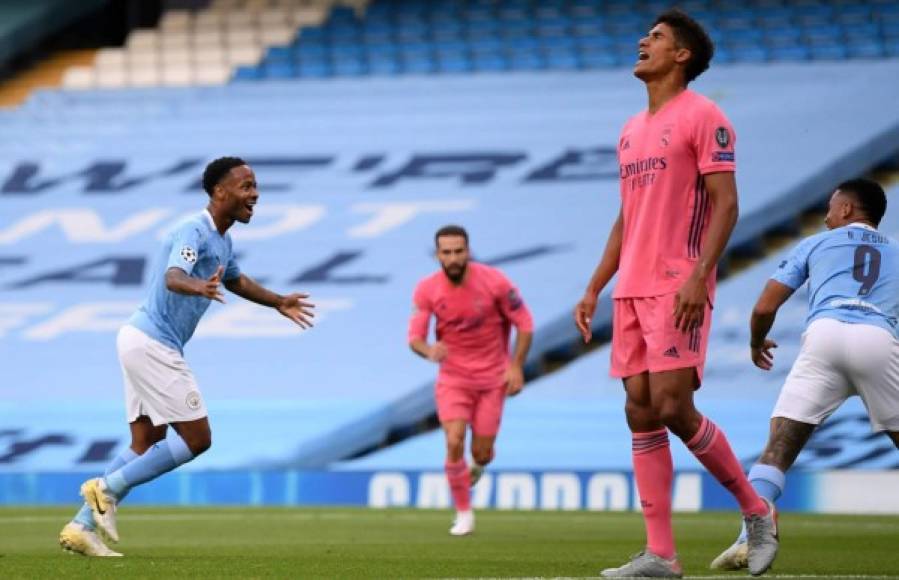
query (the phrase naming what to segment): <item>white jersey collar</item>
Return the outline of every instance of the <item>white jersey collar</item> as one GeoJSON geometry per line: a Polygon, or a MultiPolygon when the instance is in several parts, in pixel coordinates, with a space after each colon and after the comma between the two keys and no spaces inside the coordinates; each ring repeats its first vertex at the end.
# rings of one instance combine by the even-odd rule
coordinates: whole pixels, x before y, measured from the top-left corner
{"type": "Polygon", "coordinates": [[[873,227],[867,224],[859,222],[854,222],[849,224],[848,223],[847,227],[858,227],[866,229],[872,231],[878,231],[873,227]]]}

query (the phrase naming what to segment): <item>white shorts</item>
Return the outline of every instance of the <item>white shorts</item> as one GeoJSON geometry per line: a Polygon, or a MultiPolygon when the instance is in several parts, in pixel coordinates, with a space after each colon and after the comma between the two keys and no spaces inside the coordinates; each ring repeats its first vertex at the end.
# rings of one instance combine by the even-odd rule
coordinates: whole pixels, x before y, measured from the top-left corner
{"type": "Polygon", "coordinates": [[[899,342],[887,330],[871,325],[846,323],[828,318],[821,318],[812,322],[802,337],[800,353],[789,374],[771,416],[781,417],[816,425],[828,417],[850,396],[859,395],[867,410],[873,431],[899,431],[899,342]]]}
{"type": "Polygon", "coordinates": [[[207,410],[193,374],[181,354],[176,350],[148,336],[133,326],[125,325],[120,329],[117,339],[117,349],[124,379],[127,420],[130,424],[140,416],[148,416],[155,426],[178,422],[197,420],[207,416],[207,410]]]}

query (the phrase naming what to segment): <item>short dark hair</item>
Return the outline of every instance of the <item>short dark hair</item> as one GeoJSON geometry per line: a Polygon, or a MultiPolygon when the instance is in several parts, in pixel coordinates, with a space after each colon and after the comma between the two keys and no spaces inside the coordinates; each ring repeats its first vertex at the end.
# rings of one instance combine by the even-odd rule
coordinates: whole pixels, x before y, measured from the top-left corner
{"type": "Polygon", "coordinates": [[[435,246],[439,245],[439,238],[446,236],[460,236],[464,238],[466,246],[468,246],[469,237],[467,232],[463,227],[456,225],[447,225],[440,228],[435,235],[435,246]]]}
{"type": "Polygon", "coordinates": [[[691,57],[685,68],[685,79],[688,84],[709,68],[709,64],[714,54],[714,46],[713,42],[703,27],[686,13],[678,9],[670,9],[661,13],[656,19],[652,26],[663,23],[672,28],[677,44],[682,47],[689,49],[691,53],[691,57]]]}
{"type": "Polygon", "coordinates": [[[875,225],[879,224],[885,213],[887,205],[887,201],[885,193],[882,187],[876,182],[872,180],[863,178],[858,178],[846,181],[840,184],[837,188],[841,193],[851,196],[857,204],[860,211],[875,225]]]}
{"type": "Polygon", "coordinates": [[[211,197],[215,187],[234,167],[242,166],[247,164],[244,160],[238,157],[225,156],[214,160],[207,165],[204,171],[202,180],[203,188],[211,197]]]}

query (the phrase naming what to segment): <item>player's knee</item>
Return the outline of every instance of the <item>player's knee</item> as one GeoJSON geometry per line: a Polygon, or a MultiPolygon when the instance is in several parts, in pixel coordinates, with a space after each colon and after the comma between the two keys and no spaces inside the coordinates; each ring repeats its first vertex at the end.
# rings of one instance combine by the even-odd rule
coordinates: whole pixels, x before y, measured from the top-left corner
{"type": "Polygon", "coordinates": [[[492,447],[476,447],[472,449],[472,457],[477,464],[482,465],[486,465],[490,463],[493,459],[494,455],[492,447]]]}
{"type": "Polygon", "coordinates": [[[198,456],[208,450],[211,446],[211,433],[207,431],[189,435],[186,437],[182,437],[185,441],[185,443],[190,450],[194,457],[198,456]]]}
{"type": "Polygon", "coordinates": [[[655,414],[651,406],[640,404],[630,399],[628,399],[625,404],[625,412],[628,422],[632,425],[649,423],[656,420],[655,414]]]}
{"type": "Polygon", "coordinates": [[[691,416],[674,401],[667,401],[658,408],[658,417],[662,424],[682,439],[691,437],[695,429],[692,429],[691,420],[691,416]]]}

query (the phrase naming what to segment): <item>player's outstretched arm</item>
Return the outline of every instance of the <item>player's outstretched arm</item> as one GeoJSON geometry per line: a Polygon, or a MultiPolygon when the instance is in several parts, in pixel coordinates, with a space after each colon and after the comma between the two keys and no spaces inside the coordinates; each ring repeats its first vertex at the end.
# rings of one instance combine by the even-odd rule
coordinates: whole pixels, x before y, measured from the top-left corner
{"type": "Polygon", "coordinates": [[[246,275],[240,274],[239,276],[225,281],[225,287],[234,294],[252,302],[277,309],[281,314],[291,320],[304,329],[312,327],[313,312],[314,304],[305,300],[310,296],[308,294],[296,293],[281,295],[265,288],[246,275]]]}
{"type": "Polygon", "coordinates": [[[168,290],[179,294],[191,296],[202,296],[208,299],[224,303],[224,297],[220,289],[221,278],[225,269],[221,265],[210,278],[205,280],[191,277],[183,269],[176,267],[171,267],[166,272],[165,278],[166,286],[168,290]]]}
{"type": "Polygon", "coordinates": [[[773,354],[772,349],[777,348],[776,341],[766,338],[775,320],[778,309],[793,295],[794,289],[775,280],[769,280],[756,303],[751,316],[750,327],[751,336],[750,340],[751,358],[755,365],[764,370],[770,370],[773,366],[773,354]]]}
{"type": "Polygon", "coordinates": [[[738,201],[735,177],[734,172],[719,172],[703,175],[704,185],[708,193],[711,206],[711,213],[708,230],[698,262],[693,271],[676,295],[674,316],[676,327],[686,333],[702,326],[708,297],[707,279],[723,253],[738,218],[738,201]]]}
{"type": "Polygon", "coordinates": [[[585,343],[591,342],[592,334],[591,321],[595,312],[599,294],[618,270],[621,250],[623,222],[621,210],[610,232],[603,255],[593,274],[582,298],[575,308],[574,317],[576,325],[582,336],[585,343]]]}

